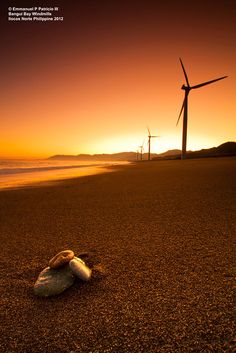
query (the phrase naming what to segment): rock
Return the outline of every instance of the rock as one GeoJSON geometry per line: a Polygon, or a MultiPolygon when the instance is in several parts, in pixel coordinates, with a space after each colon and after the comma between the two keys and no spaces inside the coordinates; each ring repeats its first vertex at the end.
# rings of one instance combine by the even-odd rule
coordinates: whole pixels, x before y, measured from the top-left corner
{"type": "Polygon", "coordinates": [[[92,271],[86,265],[80,258],[74,257],[69,263],[69,267],[70,267],[74,275],[83,280],[86,281],[90,280],[92,271]]]}
{"type": "Polygon", "coordinates": [[[34,286],[34,291],[35,295],[42,297],[47,297],[60,294],[61,293],[68,288],[73,284],[75,278],[69,266],[67,264],[67,266],[57,269],[52,269],[49,267],[45,268],[39,275],[37,280],[34,286]]]}
{"type": "Polygon", "coordinates": [[[69,263],[69,261],[73,259],[74,255],[74,252],[71,250],[64,250],[54,256],[49,262],[49,267],[53,269],[56,269],[60,267],[65,265],[65,264],[69,263]]]}

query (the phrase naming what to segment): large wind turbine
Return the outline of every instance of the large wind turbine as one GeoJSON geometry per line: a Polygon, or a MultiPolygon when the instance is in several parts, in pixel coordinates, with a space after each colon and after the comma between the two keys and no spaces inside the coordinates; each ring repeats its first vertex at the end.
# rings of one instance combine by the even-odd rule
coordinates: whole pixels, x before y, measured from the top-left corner
{"type": "Polygon", "coordinates": [[[155,136],[151,135],[149,128],[147,126],[148,134],[148,159],[150,162],[151,148],[151,138],[156,138],[161,136],[155,136]]]}
{"type": "Polygon", "coordinates": [[[186,153],[187,133],[187,129],[188,109],[188,96],[191,89],[195,89],[212,83],[223,79],[229,76],[225,76],[209,81],[197,85],[191,86],[190,86],[187,74],[182,61],[180,57],[180,62],[183,70],[186,81],[186,85],[183,84],[181,88],[185,91],[184,101],[183,102],[179,116],[176,124],[177,126],[182,113],[184,110],[183,117],[183,124],[182,143],[182,153],[181,158],[184,159],[186,158],[186,153]]]}

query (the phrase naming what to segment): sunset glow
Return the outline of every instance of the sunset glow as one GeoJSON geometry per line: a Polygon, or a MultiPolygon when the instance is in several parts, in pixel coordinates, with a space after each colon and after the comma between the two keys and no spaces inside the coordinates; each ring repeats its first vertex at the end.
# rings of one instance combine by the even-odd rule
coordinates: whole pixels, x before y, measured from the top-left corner
{"type": "MultiPolygon", "coordinates": [[[[171,149],[181,148],[182,130],[182,119],[176,128],[176,123],[183,99],[181,87],[184,82],[184,77],[179,61],[180,55],[183,59],[192,85],[222,76],[229,75],[227,79],[192,92],[189,100],[188,151],[215,146],[227,141],[234,141],[236,136],[235,101],[236,88],[235,4],[218,4],[209,0],[185,6],[185,0],[170,7],[147,1],[147,5],[133,5],[123,1],[115,2],[111,5],[106,1],[94,3],[70,5],[61,2],[61,12],[64,16],[64,22],[44,24],[30,23],[10,23],[5,20],[1,31],[4,35],[2,42],[3,53],[1,57],[1,79],[4,90],[1,95],[1,157],[47,157],[54,154],[105,153],[112,153],[124,151],[136,151],[146,137],[147,142],[147,124],[153,134],[162,136],[152,140],[152,151],[158,153],[171,149]]],[[[147,153],[147,144],[143,147],[147,153]]]]}

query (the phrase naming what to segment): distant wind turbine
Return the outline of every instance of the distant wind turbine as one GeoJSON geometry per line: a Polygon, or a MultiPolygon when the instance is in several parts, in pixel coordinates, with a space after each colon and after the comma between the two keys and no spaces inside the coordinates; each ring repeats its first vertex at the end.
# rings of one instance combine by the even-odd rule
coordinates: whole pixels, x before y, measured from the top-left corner
{"type": "Polygon", "coordinates": [[[150,162],[151,150],[151,138],[156,138],[161,136],[155,136],[151,135],[149,128],[147,126],[148,134],[148,159],[150,162]]]}
{"type": "Polygon", "coordinates": [[[143,143],[140,147],[139,145],[140,151],[140,160],[142,160],[143,153],[144,147],[143,148],[145,140],[143,140],[143,143]]]}
{"type": "Polygon", "coordinates": [[[183,102],[176,126],[178,125],[182,113],[184,110],[183,117],[183,124],[182,143],[182,153],[181,158],[184,159],[186,158],[186,154],[187,134],[187,130],[188,110],[188,96],[191,89],[195,89],[212,83],[223,79],[229,76],[225,76],[209,81],[193,86],[190,86],[187,74],[182,61],[180,57],[180,61],[183,71],[186,81],[187,86],[183,84],[181,88],[185,91],[185,94],[183,102]]]}

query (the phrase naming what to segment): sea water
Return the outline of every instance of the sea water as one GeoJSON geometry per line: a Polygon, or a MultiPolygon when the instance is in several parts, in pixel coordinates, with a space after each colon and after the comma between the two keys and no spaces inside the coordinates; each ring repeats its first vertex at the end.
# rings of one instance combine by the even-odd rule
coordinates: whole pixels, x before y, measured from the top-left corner
{"type": "Polygon", "coordinates": [[[44,183],[48,183],[53,181],[101,173],[108,171],[107,166],[119,164],[124,164],[129,162],[115,162],[87,161],[65,160],[56,160],[44,159],[24,160],[2,159],[0,162],[0,189],[25,187],[37,185],[44,183]]]}

